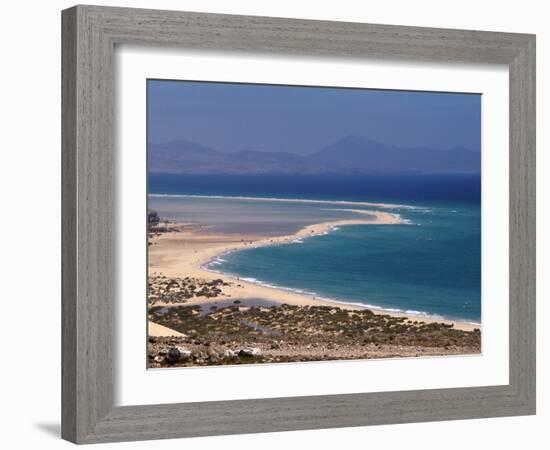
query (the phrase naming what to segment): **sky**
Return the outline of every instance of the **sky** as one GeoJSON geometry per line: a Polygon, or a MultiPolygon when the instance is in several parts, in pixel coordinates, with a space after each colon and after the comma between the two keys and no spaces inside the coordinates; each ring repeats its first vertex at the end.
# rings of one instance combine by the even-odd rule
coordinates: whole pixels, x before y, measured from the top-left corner
{"type": "Polygon", "coordinates": [[[446,150],[457,146],[479,151],[481,143],[481,94],[442,93],[361,89],[195,82],[191,81],[147,80],[148,138],[149,143],[164,143],[180,139],[192,141],[220,151],[232,152],[247,150],[272,152],[283,151],[304,155],[309,154],[350,135],[363,137],[389,145],[404,147],[427,147],[446,150]]]}

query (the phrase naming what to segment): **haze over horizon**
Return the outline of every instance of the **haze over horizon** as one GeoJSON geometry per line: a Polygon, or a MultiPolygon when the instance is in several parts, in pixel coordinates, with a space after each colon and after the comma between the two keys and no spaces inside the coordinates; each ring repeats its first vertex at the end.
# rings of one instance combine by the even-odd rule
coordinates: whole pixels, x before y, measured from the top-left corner
{"type": "Polygon", "coordinates": [[[372,141],[393,148],[447,150],[461,148],[479,152],[481,144],[481,96],[477,94],[443,93],[340,88],[267,85],[161,80],[147,80],[148,142],[156,146],[181,140],[188,141],[226,153],[246,152],[269,153],[283,152],[302,156],[311,155],[326,147],[350,138],[372,141]]]}
{"type": "Polygon", "coordinates": [[[480,173],[481,167],[480,153],[459,147],[448,150],[418,147],[410,148],[389,146],[372,140],[355,136],[349,136],[307,155],[301,155],[288,152],[269,152],[253,151],[223,152],[192,141],[184,140],[177,140],[166,143],[148,145],[148,173],[219,175],[223,174],[244,175],[269,174],[291,174],[296,175],[319,174],[355,174],[398,173],[437,174],[480,173]]]}

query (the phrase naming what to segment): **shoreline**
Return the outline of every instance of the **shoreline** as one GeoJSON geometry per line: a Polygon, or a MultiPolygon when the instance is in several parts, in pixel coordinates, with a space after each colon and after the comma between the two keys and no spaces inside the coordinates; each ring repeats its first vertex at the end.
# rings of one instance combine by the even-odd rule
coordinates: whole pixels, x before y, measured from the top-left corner
{"type": "Polygon", "coordinates": [[[245,201],[278,202],[276,203],[294,203],[317,204],[327,204],[352,206],[354,205],[380,208],[387,209],[417,209],[417,207],[408,205],[377,202],[354,201],[342,200],[303,199],[297,198],[265,197],[241,196],[206,195],[192,194],[169,194],[149,193],[148,196],[160,198],[168,198],[173,197],[182,198],[203,199],[201,198],[216,199],[223,199],[245,201]]]}
{"type": "Polygon", "coordinates": [[[166,303],[158,301],[149,306],[192,306],[215,301],[223,301],[252,298],[260,298],[278,304],[287,304],[299,306],[329,306],[354,311],[368,309],[374,313],[394,317],[406,317],[411,320],[434,323],[452,324],[456,330],[470,331],[481,328],[480,324],[403,311],[394,311],[376,307],[332,299],[327,299],[303,292],[297,292],[287,288],[270,286],[242,278],[206,267],[223,255],[244,249],[286,244],[299,240],[326,234],[338,226],[358,225],[403,224],[407,223],[400,215],[386,212],[362,210],[356,213],[371,216],[354,219],[347,219],[308,225],[293,234],[274,237],[268,237],[250,234],[209,233],[206,226],[190,224],[174,224],[175,232],[163,233],[150,238],[149,255],[149,275],[163,275],[169,277],[191,277],[212,280],[221,278],[230,283],[221,295],[214,299],[206,297],[195,297],[183,303],[166,303]]]}

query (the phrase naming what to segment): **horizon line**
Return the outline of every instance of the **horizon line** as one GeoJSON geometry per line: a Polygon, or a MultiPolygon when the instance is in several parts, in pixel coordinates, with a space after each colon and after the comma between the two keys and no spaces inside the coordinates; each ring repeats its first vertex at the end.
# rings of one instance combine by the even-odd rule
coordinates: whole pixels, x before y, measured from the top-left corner
{"type": "Polygon", "coordinates": [[[146,142],[147,147],[151,146],[166,145],[180,142],[184,142],[202,146],[202,147],[222,153],[233,154],[244,152],[267,153],[282,153],[291,154],[297,156],[311,156],[326,148],[349,139],[354,139],[367,141],[396,149],[405,150],[431,150],[445,152],[460,150],[481,153],[481,146],[479,149],[475,149],[459,145],[453,147],[443,148],[428,146],[423,147],[419,146],[405,147],[403,146],[390,144],[357,134],[349,134],[322,146],[316,150],[310,153],[295,153],[288,151],[268,151],[249,149],[244,149],[232,151],[230,150],[221,150],[216,146],[211,146],[195,140],[183,137],[160,142],[146,142]]]}

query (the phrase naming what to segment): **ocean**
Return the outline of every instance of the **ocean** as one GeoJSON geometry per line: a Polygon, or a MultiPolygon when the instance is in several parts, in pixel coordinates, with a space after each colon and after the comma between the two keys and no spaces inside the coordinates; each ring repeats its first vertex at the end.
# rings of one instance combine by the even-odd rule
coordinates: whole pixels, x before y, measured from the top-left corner
{"type": "Polygon", "coordinates": [[[350,209],[381,210],[364,203],[369,202],[391,203],[399,206],[385,211],[399,214],[407,223],[396,225],[355,225],[336,227],[326,234],[271,247],[251,248],[223,255],[208,264],[209,269],[234,275],[249,281],[310,294],[319,297],[412,314],[417,313],[481,323],[481,224],[480,177],[476,175],[431,176],[413,175],[332,177],[328,176],[182,176],[150,175],[148,206],[170,220],[208,224],[211,230],[229,233],[252,233],[270,236],[290,234],[308,224],[359,217],[350,209]]]}

